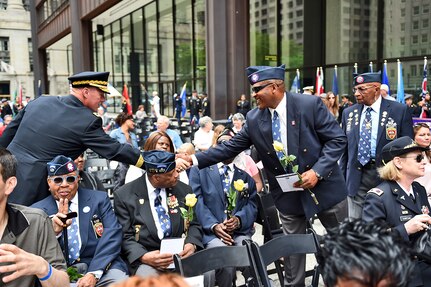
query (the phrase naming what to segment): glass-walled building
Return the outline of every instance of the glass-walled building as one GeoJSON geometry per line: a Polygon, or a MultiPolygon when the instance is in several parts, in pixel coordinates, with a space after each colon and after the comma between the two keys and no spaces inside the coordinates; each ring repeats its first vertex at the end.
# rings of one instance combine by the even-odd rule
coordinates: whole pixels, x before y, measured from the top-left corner
{"type": "MultiPolygon", "coordinates": [[[[105,24],[108,12],[95,18],[92,22],[97,23],[93,36],[95,69],[101,71],[112,71],[110,80],[115,87],[122,89],[126,83],[132,96],[133,106],[144,105],[148,113],[153,91],[158,91],[161,101],[161,109],[163,114],[174,115],[174,93],[179,93],[185,82],[189,95],[193,88],[201,92],[206,90],[205,19],[205,7],[204,0],[158,0],[147,4],[110,23],[105,24]]],[[[120,105],[116,100],[116,106],[120,105]]]]}
{"type": "Polygon", "coordinates": [[[237,99],[243,92],[250,97],[250,90],[244,70],[248,65],[275,65],[286,64],[286,88],[290,88],[297,69],[299,70],[301,87],[315,84],[316,68],[323,67],[325,92],[331,90],[334,69],[337,65],[339,94],[350,94],[355,62],[359,73],[371,70],[382,70],[383,61],[387,60],[388,74],[392,93],[396,92],[397,80],[397,59],[403,63],[404,85],[406,91],[418,94],[422,80],[424,56],[431,58],[431,0],[252,0],[233,1],[229,0],[136,0],[54,1],[40,0],[35,2],[34,7],[37,42],[34,47],[38,68],[37,77],[45,77],[46,90],[55,89],[54,84],[67,87],[67,75],[89,69],[111,72],[110,82],[119,92],[117,96],[111,98],[112,104],[111,109],[117,111],[121,105],[121,95],[124,85],[128,87],[134,109],[141,103],[149,113],[153,90],[159,92],[163,114],[174,116],[173,94],[180,92],[185,83],[188,96],[192,90],[209,93],[212,116],[216,119],[221,119],[234,112],[237,99]],[[62,53],[64,62],[59,69],[54,67],[61,62],[55,52],[62,53]],[[65,21],[58,21],[56,30],[53,25],[64,13],[65,21]],[[62,70],[62,75],[56,74],[56,70],[62,70]]]}

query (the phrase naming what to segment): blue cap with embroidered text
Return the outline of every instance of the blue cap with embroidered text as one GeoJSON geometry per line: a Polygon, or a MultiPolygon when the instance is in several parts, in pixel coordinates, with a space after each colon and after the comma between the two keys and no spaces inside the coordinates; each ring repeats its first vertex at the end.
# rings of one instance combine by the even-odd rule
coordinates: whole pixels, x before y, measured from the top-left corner
{"type": "Polygon", "coordinates": [[[55,157],[52,161],[48,162],[47,165],[48,176],[62,175],[70,173],[76,170],[77,170],[77,168],[73,160],[69,157],[63,156],[64,155],[60,155],[55,157]]]}
{"type": "Polygon", "coordinates": [[[258,82],[273,79],[283,80],[284,82],[285,76],[285,66],[284,64],[278,67],[264,66],[251,66],[247,68],[246,69],[247,74],[250,84],[253,85],[258,82]]]}
{"type": "Polygon", "coordinates": [[[172,170],[176,167],[175,154],[169,152],[158,150],[154,150],[150,151],[143,152],[144,162],[144,168],[147,172],[152,173],[160,174],[167,173],[172,170]]]}

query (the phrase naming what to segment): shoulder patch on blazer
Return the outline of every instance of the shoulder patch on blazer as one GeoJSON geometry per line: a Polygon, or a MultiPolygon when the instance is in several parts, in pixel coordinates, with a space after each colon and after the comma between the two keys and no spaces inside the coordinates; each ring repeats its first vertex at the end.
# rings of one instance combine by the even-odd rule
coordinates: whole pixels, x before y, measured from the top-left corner
{"type": "Polygon", "coordinates": [[[372,189],[367,192],[367,193],[371,193],[375,194],[380,197],[382,194],[383,196],[384,191],[380,189],[376,188],[372,188],[372,189]]]}

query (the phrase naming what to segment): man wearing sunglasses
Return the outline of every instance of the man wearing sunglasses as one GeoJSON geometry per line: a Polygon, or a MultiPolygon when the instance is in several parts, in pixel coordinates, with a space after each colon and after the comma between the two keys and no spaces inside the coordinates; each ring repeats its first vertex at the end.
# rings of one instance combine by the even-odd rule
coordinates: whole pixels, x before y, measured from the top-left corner
{"type": "Polygon", "coordinates": [[[354,78],[353,85],[354,85],[353,92],[358,103],[344,110],[343,112],[341,125],[347,136],[348,143],[345,151],[340,160],[340,165],[346,180],[347,188],[349,193],[348,200],[349,218],[361,218],[362,206],[367,192],[376,186],[381,182],[377,172],[377,167],[381,166],[381,149],[387,144],[400,137],[405,136],[413,137],[412,118],[407,106],[397,102],[384,99],[381,95],[381,72],[375,73],[366,73],[358,75],[354,78]]]}
{"type": "Polygon", "coordinates": [[[97,114],[97,109],[105,100],[105,94],[110,93],[107,87],[109,72],[83,72],[69,77],[70,85],[70,95],[61,97],[47,96],[42,96],[31,102],[24,108],[8,126],[0,140],[0,146],[7,147],[16,157],[19,163],[17,171],[18,184],[16,188],[16,192],[11,195],[10,202],[26,205],[30,205],[44,198],[49,195],[46,179],[46,163],[59,154],[63,154],[74,159],[88,148],[106,158],[141,167],[144,162],[139,150],[134,148],[127,144],[121,144],[116,140],[109,137],[102,128],[102,120],[97,114]]]}
{"type": "Polygon", "coordinates": [[[60,155],[47,163],[48,176],[47,181],[51,195],[31,206],[41,209],[51,217],[54,230],[65,255],[68,266],[75,266],[84,276],[78,280],[77,286],[106,286],[110,284],[127,278],[127,266],[120,256],[122,237],[122,229],[115,215],[109,198],[106,192],[79,188],[79,174],[76,166],[71,158],[60,155]],[[76,212],[77,217],[69,219],[67,215],[76,212]]]}
{"type": "MultiPolygon", "coordinates": [[[[250,66],[246,70],[258,108],[249,112],[244,126],[234,138],[215,147],[205,152],[197,154],[193,161],[200,169],[234,157],[242,151],[249,148],[253,144],[257,151],[267,174],[271,192],[276,206],[280,213],[280,219],[285,233],[305,233],[307,220],[316,214],[326,228],[337,226],[347,215],[346,204],[345,200],[347,195],[344,179],[337,163],[346,145],[346,138],[335,119],[330,113],[319,97],[286,92],[284,83],[285,65],[277,67],[261,66],[250,66]],[[282,164],[282,157],[277,154],[273,145],[275,139],[283,144],[282,150],[288,155],[295,155],[296,159],[293,164],[298,166],[298,171],[302,179],[302,183],[297,182],[296,186],[305,190],[283,192],[276,177],[293,172],[291,167],[284,168],[282,164]]],[[[297,255],[285,259],[286,278],[284,284],[288,286],[304,286],[305,266],[305,256],[297,255]]]]}

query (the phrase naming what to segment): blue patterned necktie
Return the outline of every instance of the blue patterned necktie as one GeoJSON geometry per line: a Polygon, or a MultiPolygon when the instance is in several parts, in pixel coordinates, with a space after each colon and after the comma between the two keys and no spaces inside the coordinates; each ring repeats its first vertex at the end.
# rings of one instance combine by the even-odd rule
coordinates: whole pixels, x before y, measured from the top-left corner
{"type": "Polygon", "coordinates": [[[165,209],[163,207],[161,202],[161,198],[160,194],[161,190],[160,188],[155,188],[156,197],[154,201],[154,204],[158,217],[164,237],[169,237],[171,234],[171,225],[170,218],[167,213],[165,209]]]}
{"type": "MultiPolygon", "coordinates": [[[[273,114],[272,125],[272,129],[273,141],[277,141],[281,143],[282,143],[281,137],[280,126],[280,122],[279,117],[277,111],[274,110],[273,114]]],[[[283,152],[279,151],[280,152],[276,152],[277,156],[280,161],[283,156],[284,156],[283,152]]]]}
{"type": "Polygon", "coordinates": [[[226,195],[229,191],[230,187],[230,182],[229,173],[230,167],[227,165],[223,165],[223,169],[221,171],[220,169],[220,174],[222,182],[223,190],[226,195]]]}
{"type": "Polygon", "coordinates": [[[365,114],[365,118],[361,126],[360,137],[358,148],[358,161],[364,166],[370,161],[371,157],[371,137],[372,125],[371,114],[372,108],[368,107],[366,110],[365,114]]]}
{"type": "MultiPolygon", "coordinates": [[[[69,255],[68,261],[69,261],[71,265],[79,256],[80,249],[79,246],[79,239],[78,235],[79,229],[77,222],[78,221],[78,217],[74,217],[76,218],[72,218],[72,224],[69,226],[68,231],[68,241],[69,255]]],[[[71,201],[69,207],[69,212],[71,212],[70,207],[72,203],[71,201]]]]}

